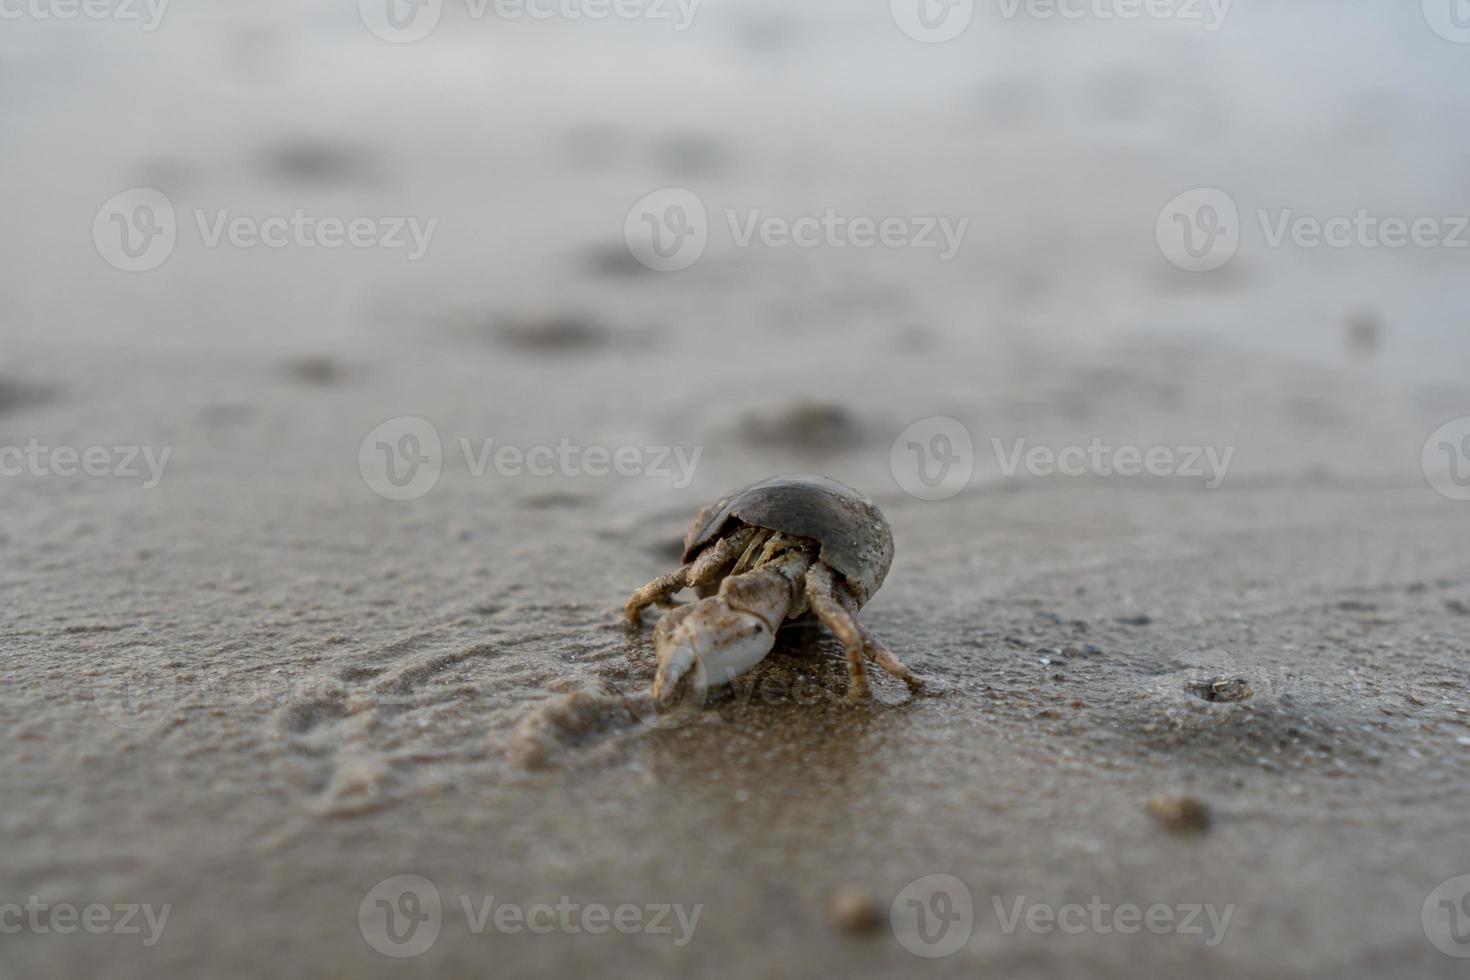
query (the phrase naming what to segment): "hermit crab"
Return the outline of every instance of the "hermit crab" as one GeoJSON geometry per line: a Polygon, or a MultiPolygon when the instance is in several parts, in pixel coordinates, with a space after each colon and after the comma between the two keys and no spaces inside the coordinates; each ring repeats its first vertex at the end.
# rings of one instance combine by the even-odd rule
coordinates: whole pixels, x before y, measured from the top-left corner
{"type": "Polygon", "coordinates": [[[858,622],[857,613],[882,584],[893,558],[893,540],[886,520],[870,498],[828,477],[789,475],[769,478],[732,492],[698,513],[684,539],[683,565],[638,589],[626,603],[625,614],[634,625],[650,603],[669,604],[673,594],[685,588],[697,589],[701,599],[675,607],[658,621],[653,636],[658,664],[652,692],[655,700],[666,704],[688,685],[701,689],[724,684],[757,665],[771,650],[780,625],[813,614],[841,641],[846,651],[850,699],[861,701],[870,697],[865,658],[917,690],[924,683],[880,640],[858,622]]]}

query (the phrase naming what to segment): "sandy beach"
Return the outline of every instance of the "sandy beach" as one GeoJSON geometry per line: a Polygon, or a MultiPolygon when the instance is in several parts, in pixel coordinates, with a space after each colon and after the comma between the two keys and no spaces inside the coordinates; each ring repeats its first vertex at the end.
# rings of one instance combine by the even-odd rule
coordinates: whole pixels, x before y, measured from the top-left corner
{"type": "Polygon", "coordinates": [[[499,19],[452,5],[422,41],[384,41],[351,3],[169,8],[157,25],[21,16],[0,46],[8,230],[0,246],[0,976],[558,976],[1454,977],[1464,973],[1470,768],[1470,508],[1455,477],[1470,472],[1464,270],[1453,223],[1470,209],[1465,77],[1470,53],[1415,10],[1316,2],[1233,10],[1213,30],[1186,20],[1040,19],[981,4],[953,41],[926,44],[883,4],[707,2],[686,30],[645,20],[499,19]],[[919,695],[875,670],[871,703],[851,704],[841,644],[820,626],[790,626],[757,670],[680,715],[651,710],[652,632],[621,620],[628,593],[676,565],[688,521],[725,491],[775,473],[823,473],[868,493],[890,521],[897,556],[861,619],[930,683],[919,695]],[[1432,247],[1304,246],[1299,224],[1358,214],[1438,221],[1432,247]],[[1204,188],[1238,209],[1230,254],[1170,250],[1170,202],[1204,188]],[[694,195],[700,255],[641,250],[640,203],[673,189],[694,195]],[[893,218],[902,245],[863,247],[861,222],[893,218]],[[817,245],[784,242],[804,217],[817,245]]]}

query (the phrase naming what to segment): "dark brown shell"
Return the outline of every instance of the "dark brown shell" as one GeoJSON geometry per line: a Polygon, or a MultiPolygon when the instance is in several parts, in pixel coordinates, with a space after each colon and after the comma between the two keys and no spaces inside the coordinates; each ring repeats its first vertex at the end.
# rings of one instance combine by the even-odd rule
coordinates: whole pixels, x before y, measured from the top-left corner
{"type": "Polygon", "coordinates": [[[761,481],[731,492],[698,514],[686,535],[684,557],[686,563],[705,546],[722,535],[733,520],[818,541],[821,547],[821,561],[844,578],[859,604],[865,604],[882,584],[893,559],[893,542],[888,523],[872,500],[850,487],[824,476],[782,475],[761,481]]]}

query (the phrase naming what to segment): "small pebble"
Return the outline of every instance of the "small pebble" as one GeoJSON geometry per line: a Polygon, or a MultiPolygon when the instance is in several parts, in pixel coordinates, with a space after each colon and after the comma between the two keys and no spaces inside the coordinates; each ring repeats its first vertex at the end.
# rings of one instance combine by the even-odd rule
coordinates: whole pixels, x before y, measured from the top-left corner
{"type": "Polygon", "coordinates": [[[287,361],[283,366],[283,370],[292,379],[306,384],[323,385],[333,384],[341,380],[345,372],[337,362],[326,356],[310,356],[287,361]]]}
{"type": "Polygon", "coordinates": [[[882,910],[870,894],[863,889],[847,886],[837,890],[833,895],[831,901],[831,914],[833,922],[841,931],[856,935],[872,933],[878,929],[883,920],[882,910]]]}
{"type": "Polygon", "coordinates": [[[741,435],[746,442],[756,445],[810,452],[824,452],[859,446],[865,442],[866,434],[863,424],[843,405],[825,402],[801,400],[780,407],[771,414],[750,414],[741,419],[741,435]]]}
{"type": "Polygon", "coordinates": [[[1209,828],[1211,821],[1209,810],[1204,802],[1195,797],[1164,794],[1159,794],[1150,799],[1147,805],[1148,812],[1157,820],[1164,829],[1174,833],[1202,833],[1209,828]]]}
{"type": "Polygon", "coordinates": [[[1377,351],[1381,343],[1384,330],[1384,320],[1373,310],[1359,310],[1350,315],[1346,324],[1346,340],[1349,348],[1363,354],[1371,354],[1377,351]]]}
{"type": "Polygon", "coordinates": [[[1185,688],[1187,692],[1206,701],[1217,702],[1237,702],[1247,700],[1253,697],[1255,692],[1249,681],[1243,678],[1211,678],[1203,681],[1186,684],[1185,688]]]}

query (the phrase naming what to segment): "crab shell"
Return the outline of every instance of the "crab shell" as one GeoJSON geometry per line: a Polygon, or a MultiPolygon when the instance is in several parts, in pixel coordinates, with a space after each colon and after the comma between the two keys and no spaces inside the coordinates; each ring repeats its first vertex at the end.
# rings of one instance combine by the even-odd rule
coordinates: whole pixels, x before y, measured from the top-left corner
{"type": "Polygon", "coordinates": [[[882,584],[892,562],[894,548],[889,524],[872,500],[852,488],[824,476],[785,475],[766,479],[727,494],[712,506],[702,509],[686,534],[683,560],[689,562],[701,549],[724,534],[732,521],[815,540],[820,546],[820,561],[842,576],[859,605],[865,604],[882,584]]]}

